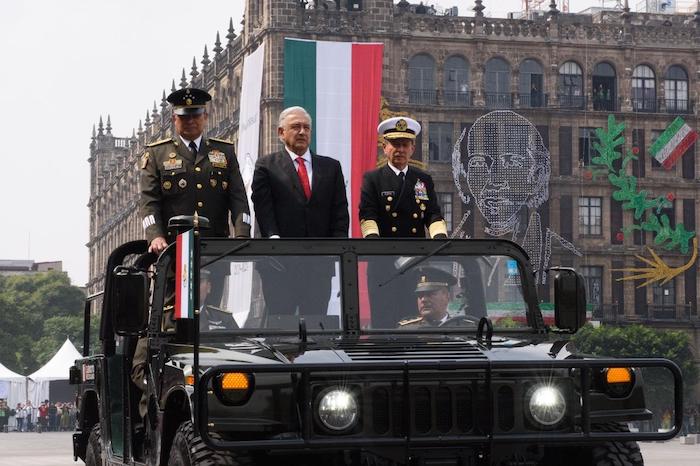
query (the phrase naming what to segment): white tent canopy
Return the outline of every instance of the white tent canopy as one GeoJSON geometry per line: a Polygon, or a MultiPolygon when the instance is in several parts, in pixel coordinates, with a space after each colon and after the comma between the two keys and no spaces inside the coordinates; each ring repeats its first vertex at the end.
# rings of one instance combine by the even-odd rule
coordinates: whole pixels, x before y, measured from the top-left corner
{"type": "Polygon", "coordinates": [[[23,376],[12,371],[1,363],[0,364],[0,399],[6,399],[9,407],[14,408],[17,403],[26,401],[26,378],[23,376]]]}
{"type": "Polygon", "coordinates": [[[53,357],[42,367],[28,376],[29,380],[29,393],[31,402],[36,405],[46,399],[49,399],[49,383],[53,381],[69,379],[69,370],[76,360],[82,358],[82,356],[68,338],[53,357]]]}

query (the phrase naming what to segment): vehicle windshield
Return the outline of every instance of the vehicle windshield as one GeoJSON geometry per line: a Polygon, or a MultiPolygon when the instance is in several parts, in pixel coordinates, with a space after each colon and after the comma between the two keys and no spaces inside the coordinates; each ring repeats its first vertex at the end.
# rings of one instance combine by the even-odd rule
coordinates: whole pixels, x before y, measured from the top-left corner
{"type": "Polygon", "coordinates": [[[299,329],[299,318],[303,317],[308,331],[336,331],[342,329],[344,312],[353,312],[363,330],[380,330],[411,331],[442,327],[475,329],[481,317],[488,317],[496,329],[528,328],[527,313],[528,307],[523,295],[521,280],[522,268],[515,259],[502,255],[359,255],[353,265],[341,267],[340,255],[299,255],[242,255],[228,256],[203,268],[200,274],[200,332],[213,332],[242,329],[295,330],[299,329]],[[344,280],[351,280],[352,286],[341,286],[344,280]],[[351,291],[354,296],[343,296],[351,291]]]}

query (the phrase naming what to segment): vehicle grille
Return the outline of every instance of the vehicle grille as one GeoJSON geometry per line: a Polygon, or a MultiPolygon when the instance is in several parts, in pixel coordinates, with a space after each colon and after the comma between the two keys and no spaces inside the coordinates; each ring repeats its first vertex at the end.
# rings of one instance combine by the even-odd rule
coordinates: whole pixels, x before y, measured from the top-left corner
{"type": "Polygon", "coordinates": [[[340,344],[338,349],[343,350],[348,357],[354,361],[427,361],[431,360],[450,361],[486,360],[485,355],[475,346],[463,341],[405,341],[397,340],[397,341],[377,343],[371,342],[357,342],[340,344]]]}

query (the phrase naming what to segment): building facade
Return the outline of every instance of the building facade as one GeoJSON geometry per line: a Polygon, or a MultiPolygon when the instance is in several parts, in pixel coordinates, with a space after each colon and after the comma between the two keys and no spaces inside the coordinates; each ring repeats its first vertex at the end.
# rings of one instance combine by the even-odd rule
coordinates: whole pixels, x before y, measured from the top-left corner
{"type": "MultiPolygon", "coordinates": [[[[697,100],[700,82],[700,11],[692,15],[641,14],[623,10],[591,10],[585,14],[561,14],[552,1],[549,10],[530,19],[484,18],[482,0],[476,0],[470,16],[439,16],[415,12],[415,5],[387,0],[354,0],[350,2],[306,2],[295,0],[248,0],[240,34],[236,35],[231,24],[224,44],[217,38],[210,57],[206,50],[200,64],[193,64],[188,78],[184,70],[178,86],[205,87],[212,96],[208,133],[236,141],[243,57],[266,43],[262,89],[260,155],[279,149],[275,125],[283,103],[283,42],[285,37],[384,43],[383,96],[390,112],[404,112],[423,124],[415,155],[433,175],[448,225],[456,237],[486,237],[490,227],[464,186],[457,187],[453,154],[454,146],[479,118],[494,110],[512,110],[536,127],[552,161],[548,197],[541,205],[520,211],[522,227],[535,212],[543,227],[567,241],[580,255],[553,240],[548,263],[575,266],[586,276],[589,300],[597,317],[606,321],[653,322],[668,327],[684,327],[698,340],[698,280],[696,263],[665,285],[637,286],[639,282],[617,280],[625,274],[620,269],[640,266],[637,256],[649,257],[648,247],[654,248],[673,267],[686,263],[692,254],[658,249],[651,231],[629,231],[636,222],[633,213],[612,197],[614,189],[607,177],[598,175],[594,166],[596,129],[607,125],[609,114],[624,125],[624,147],[637,157],[623,171],[637,180],[638,189],[669,200],[662,212],[672,223],[694,232],[700,208],[698,197],[700,185],[695,146],[691,147],[669,171],[661,167],[650,154],[651,144],[678,115],[692,128],[698,128],[697,100]]],[[[138,161],[147,143],[169,136],[172,131],[164,91],[159,109],[155,105],[130,138],[112,136],[109,119],[94,131],[90,148],[91,179],[90,216],[90,293],[102,289],[106,257],[121,242],[144,237],[137,211],[138,161]]],[[[542,285],[543,301],[550,301],[549,285],[542,285]]],[[[468,151],[466,135],[458,146],[463,154],[468,151]]]]}
{"type": "Polygon", "coordinates": [[[62,261],[36,262],[32,260],[6,260],[0,259],[0,275],[10,276],[15,275],[26,275],[53,271],[62,272],[62,261]]]}

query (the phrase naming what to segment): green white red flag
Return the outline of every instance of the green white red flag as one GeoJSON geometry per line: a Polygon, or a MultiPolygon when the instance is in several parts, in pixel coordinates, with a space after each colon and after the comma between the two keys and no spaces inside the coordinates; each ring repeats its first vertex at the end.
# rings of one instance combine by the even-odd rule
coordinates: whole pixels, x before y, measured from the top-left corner
{"type": "Polygon", "coordinates": [[[174,319],[190,319],[194,317],[194,280],[193,273],[194,251],[194,233],[192,229],[177,236],[176,243],[176,272],[175,289],[176,297],[174,319]]]}
{"type": "Polygon", "coordinates": [[[361,237],[358,208],[363,174],[368,170],[376,168],[377,150],[377,128],[381,106],[383,44],[304,40],[285,38],[284,53],[284,107],[302,105],[312,117],[313,127],[311,149],[319,154],[334,157],[340,162],[346,183],[346,193],[349,205],[351,224],[351,236],[361,237]]]}
{"type": "Polygon", "coordinates": [[[656,140],[651,146],[650,152],[659,163],[667,170],[672,168],[678,160],[694,143],[698,138],[697,132],[690,127],[681,117],[677,117],[656,140]]]}

